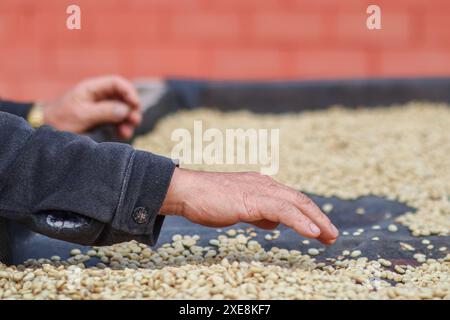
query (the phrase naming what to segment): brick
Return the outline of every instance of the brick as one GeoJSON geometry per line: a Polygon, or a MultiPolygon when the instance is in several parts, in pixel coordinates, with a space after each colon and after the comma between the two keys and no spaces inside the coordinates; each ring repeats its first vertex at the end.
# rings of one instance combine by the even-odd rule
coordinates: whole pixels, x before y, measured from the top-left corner
{"type": "Polygon", "coordinates": [[[289,7],[290,3],[290,0],[225,0],[203,0],[207,8],[216,10],[237,12],[242,11],[252,11],[256,9],[281,9],[289,7]]]}
{"type": "Polygon", "coordinates": [[[308,50],[301,50],[295,53],[291,62],[290,68],[291,76],[302,78],[318,78],[341,77],[358,77],[367,76],[368,72],[367,65],[367,57],[364,50],[349,50],[335,49],[317,50],[312,49],[308,50]]]}
{"type": "Polygon", "coordinates": [[[0,65],[1,75],[6,77],[14,75],[14,76],[23,75],[35,74],[46,71],[41,69],[41,65],[42,59],[39,51],[35,48],[28,48],[2,48],[0,51],[0,65]]]}
{"type": "Polygon", "coordinates": [[[204,0],[127,0],[126,6],[134,10],[156,10],[160,11],[165,10],[175,11],[196,10],[200,9],[204,7],[204,0]]]}
{"type": "Polygon", "coordinates": [[[397,12],[387,12],[383,11],[381,18],[382,30],[369,30],[366,25],[366,20],[368,16],[365,12],[360,13],[350,12],[338,12],[336,19],[336,27],[334,33],[337,40],[343,45],[356,46],[385,47],[391,47],[406,46],[411,43],[412,39],[411,28],[415,21],[411,21],[411,16],[405,13],[397,12]]]}
{"type": "Polygon", "coordinates": [[[40,1],[32,0],[2,0],[0,3],[0,12],[33,13],[39,13],[44,12],[49,13],[51,12],[65,14],[66,8],[70,5],[75,4],[81,7],[82,13],[83,15],[83,11],[89,11],[93,10],[98,11],[102,11],[110,9],[115,9],[119,11],[123,11],[127,7],[122,0],[79,0],[75,1],[67,0],[38,0],[40,1]]]}
{"type": "Polygon", "coordinates": [[[172,15],[170,23],[170,38],[180,42],[188,42],[195,41],[206,42],[233,41],[237,41],[239,37],[239,20],[237,16],[233,14],[218,14],[210,12],[201,14],[189,13],[172,15]]]}
{"type": "Polygon", "coordinates": [[[14,46],[18,44],[34,42],[29,36],[33,29],[30,23],[31,17],[27,14],[22,13],[18,13],[0,13],[0,40],[2,44],[2,48],[6,44],[9,46],[14,46]]]}
{"type": "Polygon", "coordinates": [[[126,45],[126,42],[133,41],[139,41],[153,40],[157,33],[155,27],[155,15],[150,13],[131,12],[128,10],[123,10],[117,4],[115,11],[111,5],[104,8],[99,5],[95,7],[93,5],[86,7],[82,1],[81,5],[81,30],[68,30],[66,26],[66,20],[68,16],[64,10],[50,11],[40,11],[35,14],[33,18],[33,36],[40,41],[54,47],[63,47],[68,44],[75,43],[91,46],[95,45],[100,46],[104,44],[112,46],[126,45]]]}
{"type": "Polygon", "coordinates": [[[70,81],[68,82],[63,79],[45,75],[42,74],[34,75],[27,74],[23,75],[16,75],[8,78],[6,81],[0,80],[0,98],[18,101],[46,101],[54,99],[62,94],[75,85],[75,82],[70,81]]]}
{"type": "Polygon", "coordinates": [[[89,0],[79,0],[75,1],[69,0],[38,0],[38,7],[43,11],[47,11],[51,10],[56,11],[62,11],[62,13],[66,13],[66,8],[70,5],[78,5],[81,10],[81,14],[86,13],[86,11],[94,11],[99,13],[113,10],[118,11],[124,11],[128,6],[121,0],[94,0],[96,1],[89,0]]]}
{"type": "Polygon", "coordinates": [[[45,52],[46,60],[46,68],[50,70],[55,70],[56,76],[75,81],[88,77],[106,74],[116,74],[121,72],[121,65],[120,52],[117,50],[108,50],[106,49],[66,47],[66,48],[53,51],[45,52]]]}
{"type": "Polygon", "coordinates": [[[81,17],[82,21],[81,25],[82,29],[80,30],[67,30],[66,23],[67,16],[65,11],[40,11],[33,15],[29,22],[31,29],[28,37],[34,45],[44,49],[53,48],[63,48],[67,45],[75,43],[82,43],[86,45],[91,44],[86,40],[88,34],[86,26],[87,15],[82,13],[81,17]]]}
{"type": "Polygon", "coordinates": [[[420,50],[415,51],[411,50],[402,50],[392,51],[390,50],[381,54],[381,72],[387,76],[446,76],[450,75],[450,51],[438,50],[433,51],[429,50],[420,50]]]}
{"type": "Polygon", "coordinates": [[[127,12],[125,13],[115,12],[110,14],[100,16],[89,21],[89,23],[83,31],[86,31],[90,33],[94,39],[94,43],[99,44],[110,44],[116,47],[124,47],[138,43],[142,43],[154,41],[159,38],[162,31],[163,31],[159,25],[160,17],[152,13],[133,13],[127,12]]]}
{"type": "Polygon", "coordinates": [[[145,48],[139,49],[135,48],[126,55],[129,62],[127,70],[129,75],[133,77],[174,76],[202,76],[203,72],[202,68],[204,60],[204,56],[201,51],[198,49],[186,47],[164,46],[155,46],[152,48],[145,48]]]}
{"type": "Polygon", "coordinates": [[[439,13],[428,13],[424,15],[424,33],[425,41],[427,45],[439,47],[443,46],[450,47],[450,11],[449,11],[438,14],[439,13]]]}
{"type": "Polygon", "coordinates": [[[22,83],[20,97],[16,98],[28,101],[45,101],[52,100],[60,96],[66,92],[75,85],[78,81],[72,81],[69,79],[65,79],[50,77],[52,78],[42,77],[36,77],[26,80],[22,83]]]}
{"type": "Polygon", "coordinates": [[[283,63],[282,60],[282,54],[276,50],[263,50],[265,49],[255,50],[224,49],[220,50],[216,50],[213,54],[210,72],[210,76],[214,78],[233,79],[254,79],[263,78],[268,79],[280,77],[283,63]]]}
{"type": "Polygon", "coordinates": [[[251,36],[253,40],[276,43],[288,43],[297,44],[304,41],[313,42],[319,42],[325,33],[325,27],[322,16],[318,14],[293,14],[276,12],[278,13],[257,13],[254,17],[251,26],[251,36]]]}
{"type": "Polygon", "coordinates": [[[405,11],[412,7],[415,8],[437,7],[445,5],[449,1],[445,0],[399,0],[395,1],[389,0],[378,0],[374,1],[370,0],[347,0],[343,1],[339,0],[291,0],[292,5],[294,8],[326,10],[333,9],[338,9],[344,11],[357,11],[364,12],[369,5],[374,4],[379,6],[383,9],[390,10],[405,11]]]}
{"type": "Polygon", "coordinates": [[[35,10],[38,6],[36,1],[30,0],[4,0],[0,1],[0,14],[17,13],[23,13],[24,10],[35,10]]]}
{"type": "Polygon", "coordinates": [[[411,9],[419,9],[423,11],[431,10],[437,12],[442,12],[449,8],[450,8],[450,3],[446,0],[404,0],[398,1],[382,0],[378,0],[377,3],[379,2],[379,5],[387,9],[395,9],[408,11],[406,10],[411,9]]]}
{"type": "Polygon", "coordinates": [[[114,13],[103,16],[91,13],[82,13],[82,19],[81,30],[68,30],[66,27],[66,16],[52,13],[41,13],[34,18],[34,30],[32,31],[33,39],[37,40],[42,47],[59,49],[76,45],[88,48],[120,49],[135,45],[137,43],[143,43],[153,41],[160,36],[158,30],[155,15],[145,14],[118,14],[114,13]]]}
{"type": "Polygon", "coordinates": [[[19,99],[21,95],[21,88],[19,88],[20,82],[20,81],[11,77],[5,78],[7,77],[1,77],[3,78],[0,82],[0,99],[8,99],[12,100],[15,99],[19,99]]]}
{"type": "Polygon", "coordinates": [[[321,11],[326,10],[336,10],[336,8],[347,9],[353,9],[361,7],[363,1],[359,0],[347,0],[343,1],[335,0],[316,0],[312,1],[308,0],[291,0],[292,6],[295,10],[299,8],[303,10],[317,10],[321,11]]]}

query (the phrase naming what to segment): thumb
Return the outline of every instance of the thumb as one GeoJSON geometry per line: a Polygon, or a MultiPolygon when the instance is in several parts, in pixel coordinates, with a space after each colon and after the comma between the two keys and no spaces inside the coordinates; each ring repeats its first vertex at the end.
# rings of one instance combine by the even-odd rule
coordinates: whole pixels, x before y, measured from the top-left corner
{"type": "Polygon", "coordinates": [[[262,229],[268,230],[272,230],[278,227],[279,224],[280,223],[267,220],[258,220],[260,221],[256,221],[252,222],[252,224],[262,229]]]}
{"type": "Polygon", "coordinates": [[[92,125],[96,125],[106,123],[118,123],[124,121],[127,117],[130,111],[128,105],[119,101],[111,100],[105,100],[93,104],[91,108],[88,112],[89,113],[88,118],[92,125]]]}

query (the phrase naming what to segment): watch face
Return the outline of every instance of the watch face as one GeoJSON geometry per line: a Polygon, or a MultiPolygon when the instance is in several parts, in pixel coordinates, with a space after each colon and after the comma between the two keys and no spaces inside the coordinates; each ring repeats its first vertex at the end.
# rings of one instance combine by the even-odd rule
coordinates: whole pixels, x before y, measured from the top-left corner
{"type": "Polygon", "coordinates": [[[28,116],[28,121],[32,127],[37,128],[43,125],[44,119],[42,107],[38,104],[34,104],[28,116]]]}

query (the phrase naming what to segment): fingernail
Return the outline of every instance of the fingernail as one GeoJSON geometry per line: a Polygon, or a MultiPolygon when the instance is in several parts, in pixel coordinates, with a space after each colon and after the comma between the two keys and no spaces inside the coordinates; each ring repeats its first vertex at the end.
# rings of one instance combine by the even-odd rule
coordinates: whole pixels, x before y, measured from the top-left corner
{"type": "Polygon", "coordinates": [[[128,108],[123,106],[115,106],[113,112],[114,110],[114,114],[118,117],[121,118],[126,116],[128,112],[128,108]]]}
{"type": "Polygon", "coordinates": [[[339,232],[337,228],[336,228],[332,223],[331,228],[333,232],[336,236],[336,238],[339,234],[339,232]]]}
{"type": "Polygon", "coordinates": [[[309,225],[310,229],[312,232],[312,233],[316,234],[320,234],[320,230],[315,224],[311,223],[309,225]]]}

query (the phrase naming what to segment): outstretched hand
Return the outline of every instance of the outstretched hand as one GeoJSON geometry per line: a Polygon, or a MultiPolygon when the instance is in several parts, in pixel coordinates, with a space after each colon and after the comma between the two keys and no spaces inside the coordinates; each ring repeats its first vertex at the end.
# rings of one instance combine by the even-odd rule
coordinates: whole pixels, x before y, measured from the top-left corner
{"type": "Polygon", "coordinates": [[[324,244],[331,244],[335,242],[339,234],[336,228],[327,217],[311,199],[302,193],[281,184],[269,177],[256,173],[218,173],[193,171],[176,168],[165,200],[161,209],[162,215],[173,214],[182,216],[195,223],[212,227],[222,227],[232,225],[241,222],[249,223],[264,229],[274,229],[281,223],[292,229],[302,236],[316,238],[324,244]]]}

